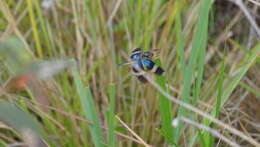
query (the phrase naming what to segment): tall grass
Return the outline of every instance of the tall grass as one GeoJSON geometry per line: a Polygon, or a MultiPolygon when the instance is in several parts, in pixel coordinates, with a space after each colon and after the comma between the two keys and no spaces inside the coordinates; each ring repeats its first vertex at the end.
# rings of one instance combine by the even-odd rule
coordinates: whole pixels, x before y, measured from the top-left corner
{"type": "Polygon", "coordinates": [[[108,135],[108,146],[114,147],[117,146],[117,139],[115,134],[116,124],[115,113],[116,103],[115,99],[116,95],[116,88],[114,84],[111,84],[111,85],[108,90],[109,96],[109,102],[110,106],[108,108],[107,113],[106,117],[107,115],[107,121],[109,130],[108,135]]]}
{"type": "MultiPolygon", "coordinates": [[[[44,140],[51,146],[149,146],[224,146],[225,142],[215,136],[211,136],[209,132],[188,124],[180,120],[176,129],[172,127],[172,120],[176,118],[187,118],[208,128],[213,128],[226,137],[237,144],[257,145],[257,136],[253,142],[251,129],[257,130],[250,122],[257,122],[257,118],[250,115],[251,108],[243,109],[246,98],[257,99],[259,92],[258,64],[260,51],[259,40],[249,32],[250,26],[236,7],[227,2],[207,0],[184,1],[160,0],[127,1],[119,0],[108,1],[100,0],[84,0],[80,1],[70,0],[57,1],[53,0],[50,7],[42,7],[43,1],[28,0],[24,1],[0,0],[0,96],[9,104],[14,102],[20,105],[26,113],[32,113],[38,125],[37,127],[44,132],[44,140]],[[188,111],[187,107],[173,103],[159,90],[150,83],[142,84],[131,72],[131,67],[117,67],[118,63],[129,60],[129,54],[135,47],[141,47],[145,50],[159,48],[159,54],[156,63],[165,69],[164,76],[156,76],[149,74],[158,86],[169,95],[177,98],[224,122],[228,125],[242,129],[239,133],[247,135],[243,138],[236,137],[209,120],[194,112],[188,111]],[[34,86],[27,83],[26,88],[19,91],[13,90],[16,86],[11,82],[17,82],[15,77],[30,75],[28,68],[32,64],[40,60],[60,59],[66,57],[76,58],[77,66],[73,72],[65,71],[50,79],[38,79],[34,86]],[[9,36],[15,36],[22,42],[18,44],[8,42],[9,36]],[[42,96],[47,97],[49,104],[44,104],[36,100],[42,96]],[[7,51],[6,43],[10,47],[15,49],[7,51]],[[245,49],[248,44],[253,44],[245,49]],[[23,61],[23,56],[28,58],[23,61]]],[[[23,138],[19,136],[19,130],[14,127],[15,131],[11,131],[7,126],[0,133],[0,145],[8,146],[18,142],[23,142],[23,138]]],[[[5,122],[9,116],[1,113],[0,120],[5,122]]],[[[256,115],[259,111],[254,109],[256,115]]]]}
{"type": "Polygon", "coordinates": [[[100,147],[104,146],[105,140],[104,142],[103,135],[101,128],[101,124],[100,122],[98,113],[96,108],[95,105],[91,91],[89,88],[85,88],[82,83],[78,73],[77,72],[73,72],[74,77],[76,86],[77,87],[77,91],[79,95],[82,106],[82,108],[87,119],[91,121],[89,128],[92,138],[93,142],[95,146],[100,147]]]}

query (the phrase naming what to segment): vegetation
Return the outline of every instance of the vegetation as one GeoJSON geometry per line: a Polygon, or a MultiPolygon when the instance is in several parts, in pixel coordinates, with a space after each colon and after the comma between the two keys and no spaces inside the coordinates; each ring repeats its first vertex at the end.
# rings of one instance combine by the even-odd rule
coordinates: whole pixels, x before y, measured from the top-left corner
{"type": "Polygon", "coordinates": [[[221,1],[205,0],[113,0],[109,1],[101,0],[0,0],[0,142],[0,146],[17,146],[21,145],[38,146],[93,146],[98,147],[107,146],[111,147],[124,146],[201,146],[205,147],[218,146],[260,146],[259,126],[260,118],[259,112],[260,100],[259,57],[260,53],[259,8],[260,4],[255,0],[225,0],[221,1]],[[145,76],[149,83],[141,83],[131,71],[131,66],[118,66],[118,64],[129,60],[130,52],[139,46],[145,50],[159,49],[158,58],[153,60],[165,70],[164,76],[156,76],[149,71],[145,76]]]}

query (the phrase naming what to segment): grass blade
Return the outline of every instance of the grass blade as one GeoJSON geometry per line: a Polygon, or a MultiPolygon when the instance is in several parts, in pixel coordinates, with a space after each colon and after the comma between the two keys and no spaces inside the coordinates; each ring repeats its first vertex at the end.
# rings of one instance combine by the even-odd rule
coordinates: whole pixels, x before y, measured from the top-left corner
{"type": "MultiPolygon", "coordinates": [[[[225,69],[224,60],[223,60],[221,65],[220,72],[217,78],[217,97],[216,104],[214,108],[215,108],[215,112],[214,117],[217,118],[218,118],[219,114],[221,110],[221,103],[223,92],[223,85],[224,81],[225,69]]],[[[213,146],[213,141],[214,139],[212,135],[208,132],[202,131],[204,132],[200,133],[201,139],[203,140],[204,146],[213,146]]],[[[204,123],[205,126],[210,126],[211,124],[209,120],[205,120],[204,123]]]]}
{"type": "Polygon", "coordinates": [[[29,14],[31,22],[33,33],[34,38],[36,42],[36,46],[37,52],[39,57],[43,57],[43,52],[42,50],[40,38],[38,30],[37,24],[35,20],[36,20],[34,14],[35,16],[34,12],[34,8],[33,10],[34,3],[32,2],[36,2],[31,0],[26,0],[29,12],[29,14]]]}
{"type": "MultiPolygon", "coordinates": [[[[233,91],[238,85],[243,77],[252,65],[256,62],[257,58],[257,57],[260,53],[260,44],[258,44],[252,49],[251,49],[250,53],[243,58],[240,63],[243,63],[242,66],[237,68],[235,72],[232,73],[238,73],[224,81],[224,85],[226,85],[224,89],[220,106],[222,107],[224,104],[228,99],[232,93],[233,91]],[[237,72],[238,71],[240,72],[237,72]]],[[[215,109],[212,113],[212,115],[216,114],[215,109]]]]}
{"type": "Polygon", "coordinates": [[[43,147],[47,146],[43,141],[44,132],[43,131],[39,124],[35,121],[33,117],[21,109],[18,105],[8,102],[4,100],[0,100],[0,122],[3,122],[17,131],[22,134],[23,138],[23,139],[28,146],[43,146],[43,147]]]}
{"type": "Polygon", "coordinates": [[[108,132],[108,146],[111,147],[116,147],[117,145],[117,140],[115,134],[116,121],[115,116],[115,107],[116,101],[115,103],[116,93],[116,87],[113,83],[112,86],[111,84],[108,90],[109,96],[109,107],[107,113],[108,132]]]}
{"type": "MultiPolygon", "coordinates": [[[[185,66],[184,73],[184,87],[183,89],[181,98],[183,102],[189,103],[189,97],[191,90],[192,80],[192,76],[195,70],[195,68],[199,63],[195,62],[198,60],[198,56],[200,56],[204,51],[206,46],[207,40],[208,20],[209,12],[212,3],[211,0],[203,0],[201,4],[201,7],[199,15],[199,19],[195,29],[195,34],[194,38],[195,38],[192,43],[192,50],[190,55],[191,55],[188,65],[185,66]]],[[[175,142],[178,142],[180,136],[182,132],[183,127],[183,123],[180,123],[174,132],[174,136],[175,142]]],[[[186,112],[184,108],[180,106],[178,113],[178,117],[185,116],[186,112]]],[[[199,73],[203,75],[203,72],[199,73]]],[[[200,70],[203,71],[203,69],[200,70]]]]}
{"type": "MultiPolygon", "coordinates": [[[[173,128],[171,124],[172,118],[172,102],[166,98],[163,94],[160,93],[159,96],[159,111],[161,118],[162,124],[162,128],[161,130],[162,134],[165,138],[168,143],[173,144],[173,128]]],[[[166,81],[164,76],[158,76],[156,77],[156,81],[165,91],[166,89],[166,81]]],[[[158,65],[160,65],[159,60],[157,60],[158,65]]]]}
{"type": "Polygon", "coordinates": [[[91,94],[90,88],[84,88],[79,75],[75,70],[73,73],[74,79],[80,99],[83,110],[86,118],[92,122],[93,123],[89,125],[89,129],[92,137],[93,142],[96,147],[100,147],[104,146],[104,140],[102,130],[100,126],[101,126],[101,124],[99,118],[98,113],[95,106],[93,99],[92,92],[91,94]]]}

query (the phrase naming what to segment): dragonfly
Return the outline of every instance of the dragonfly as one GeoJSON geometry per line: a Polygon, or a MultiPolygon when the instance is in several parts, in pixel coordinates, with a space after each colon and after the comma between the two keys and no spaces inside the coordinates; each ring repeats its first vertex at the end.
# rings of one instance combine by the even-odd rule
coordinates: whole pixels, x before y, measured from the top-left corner
{"type": "Polygon", "coordinates": [[[161,75],[165,72],[163,68],[157,65],[156,64],[153,60],[154,55],[155,56],[154,52],[159,50],[157,49],[152,49],[148,51],[145,51],[141,48],[136,48],[131,52],[130,59],[132,61],[128,62],[125,62],[118,65],[131,65],[132,67],[132,71],[137,78],[137,79],[143,83],[145,83],[148,81],[145,77],[144,74],[147,72],[151,72],[155,74],[156,75],[161,75]]]}

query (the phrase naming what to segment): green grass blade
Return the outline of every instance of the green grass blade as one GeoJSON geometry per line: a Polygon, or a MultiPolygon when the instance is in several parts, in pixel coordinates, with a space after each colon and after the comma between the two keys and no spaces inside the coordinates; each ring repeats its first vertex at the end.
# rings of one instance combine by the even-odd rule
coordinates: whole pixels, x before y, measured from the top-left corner
{"type": "MultiPolygon", "coordinates": [[[[249,69],[256,61],[257,57],[260,53],[260,44],[257,44],[252,50],[251,48],[251,52],[242,59],[241,63],[243,63],[242,66],[237,68],[236,71],[240,71],[237,74],[232,77],[231,77],[224,82],[227,86],[224,89],[220,106],[222,107],[224,104],[228,99],[232,93],[233,91],[238,85],[243,77],[249,69]]],[[[215,109],[212,113],[213,115],[216,114],[215,109]]]]}
{"type": "MultiPolygon", "coordinates": [[[[205,49],[207,41],[208,20],[209,12],[212,3],[211,0],[205,0],[201,1],[201,8],[200,10],[198,23],[196,25],[195,30],[195,34],[194,39],[192,43],[192,50],[190,56],[189,62],[187,66],[185,66],[184,79],[184,87],[183,89],[181,98],[184,102],[189,103],[189,96],[191,91],[192,77],[193,73],[194,75],[195,67],[199,65],[196,61],[198,60],[198,56],[202,54],[205,49]]],[[[183,123],[180,123],[176,129],[174,131],[174,136],[175,142],[178,142],[180,136],[182,132],[183,127],[183,123]]],[[[181,116],[186,115],[186,110],[182,107],[180,107],[178,113],[179,118],[181,116]]],[[[204,73],[199,73],[202,74],[204,73]]]]}
{"type": "Polygon", "coordinates": [[[200,95],[201,88],[201,84],[203,79],[204,67],[205,56],[206,56],[205,54],[206,42],[202,44],[205,45],[201,48],[203,48],[200,53],[199,55],[198,64],[198,73],[197,78],[195,84],[194,92],[194,96],[192,100],[194,105],[196,104],[198,99],[200,95]]]}
{"type": "Polygon", "coordinates": [[[219,117],[220,112],[221,108],[221,103],[223,91],[223,86],[224,80],[225,76],[224,78],[225,72],[225,68],[224,61],[223,59],[220,71],[219,79],[217,83],[218,90],[217,99],[215,110],[216,111],[215,116],[216,118],[219,117]]]}
{"type": "Polygon", "coordinates": [[[3,147],[7,147],[8,146],[4,141],[0,140],[0,146],[3,147]]]}
{"type": "Polygon", "coordinates": [[[116,147],[117,145],[117,141],[115,133],[116,122],[115,115],[115,107],[116,101],[115,103],[116,97],[116,87],[113,83],[112,86],[111,84],[108,90],[109,96],[109,107],[107,113],[108,132],[108,146],[111,147],[116,147]]]}
{"type": "Polygon", "coordinates": [[[176,44],[176,49],[178,57],[180,64],[177,64],[181,66],[180,68],[182,72],[183,75],[185,66],[184,55],[184,41],[185,43],[184,37],[182,33],[181,15],[179,11],[181,10],[177,11],[176,18],[176,25],[175,23],[176,31],[176,39],[177,37],[176,44]]]}
{"type": "MultiPolygon", "coordinates": [[[[44,16],[43,15],[42,10],[44,10],[40,7],[40,3],[41,2],[37,1],[35,3],[35,9],[37,13],[37,17],[39,18],[39,23],[40,23],[39,27],[41,28],[41,33],[44,41],[44,45],[47,47],[44,47],[48,49],[45,49],[49,51],[48,52],[49,55],[51,55],[51,51],[53,47],[54,49],[54,47],[51,43],[50,39],[53,39],[49,37],[51,36],[50,35],[47,28],[47,22],[44,16]]],[[[44,51],[46,52],[47,52],[47,51],[44,51]]]]}
{"type": "MultiPolygon", "coordinates": [[[[215,112],[214,117],[218,118],[221,110],[221,103],[223,92],[223,85],[225,77],[225,70],[224,59],[221,64],[220,72],[217,78],[217,97],[216,104],[214,108],[215,108],[215,112]]],[[[211,147],[209,146],[213,146],[213,142],[214,138],[210,133],[203,131],[201,131],[203,132],[198,135],[200,135],[202,140],[203,140],[204,146],[211,147]]],[[[206,120],[205,119],[204,124],[205,126],[209,126],[211,125],[210,121],[206,120]]]]}
{"type": "Polygon", "coordinates": [[[91,125],[90,123],[89,128],[92,138],[93,142],[96,147],[100,147],[104,146],[104,140],[102,131],[101,126],[100,120],[94,103],[92,94],[91,93],[90,88],[85,88],[82,83],[79,74],[75,71],[74,70],[73,75],[74,79],[80,99],[83,110],[86,118],[91,121],[91,125]]]}
{"type": "Polygon", "coordinates": [[[38,135],[41,136],[43,132],[40,127],[37,123],[33,118],[32,116],[22,110],[19,106],[3,100],[0,100],[0,121],[7,123],[9,125],[16,130],[21,132],[25,130],[25,129],[29,129],[38,135]]]}
{"type": "Polygon", "coordinates": [[[245,83],[241,81],[239,84],[239,85],[248,91],[255,95],[256,95],[257,98],[260,99],[260,91],[255,90],[254,88],[245,83]]]}
{"type": "MultiPolygon", "coordinates": [[[[172,102],[168,99],[162,94],[160,92],[159,97],[159,112],[161,117],[162,125],[161,131],[164,136],[166,140],[169,144],[174,144],[173,139],[173,128],[171,124],[172,118],[172,102]]],[[[165,91],[166,89],[166,81],[164,76],[157,76],[156,79],[157,84],[161,86],[165,91]]],[[[156,61],[158,61],[157,63],[160,61],[158,60],[156,61]]],[[[160,65],[159,63],[158,65],[160,65]]]]}
{"type": "Polygon", "coordinates": [[[30,0],[26,0],[28,9],[29,10],[29,14],[32,27],[33,34],[35,41],[36,45],[37,53],[39,57],[43,57],[43,53],[42,49],[41,44],[39,33],[39,32],[36,21],[34,20],[36,20],[35,17],[36,19],[34,12],[34,8],[33,10],[34,3],[35,1],[30,0]]]}
{"type": "MultiPolygon", "coordinates": [[[[233,91],[238,85],[243,76],[244,76],[249,69],[252,64],[256,62],[257,56],[259,53],[260,55],[260,44],[257,45],[257,46],[253,48],[249,54],[245,56],[241,62],[244,63],[243,66],[237,69],[237,70],[241,71],[239,73],[230,79],[226,80],[225,81],[224,73],[225,75],[224,68],[224,61],[222,64],[218,82],[217,85],[218,87],[217,100],[215,108],[212,112],[211,115],[218,118],[221,108],[228,99],[233,91]],[[224,83],[228,83],[226,87],[223,87],[224,83]]],[[[213,142],[213,139],[211,135],[210,137],[210,134],[206,132],[205,132],[203,133],[202,134],[203,137],[202,137],[205,142],[205,146],[212,146],[213,142]]],[[[210,121],[206,120],[204,120],[204,124],[207,126],[208,126],[212,123],[210,121]]]]}
{"type": "Polygon", "coordinates": [[[30,114],[27,113],[19,106],[14,103],[10,103],[10,102],[4,100],[0,100],[0,122],[2,122],[4,123],[15,130],[21,134],[22,138],[27,145],[30,146],[40,146],[45,147],[48,145],[44,142],[43,137],[47,135],[43,133],[45,133],[42,129],[41,127],[30,114]]]}

